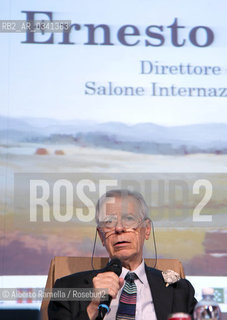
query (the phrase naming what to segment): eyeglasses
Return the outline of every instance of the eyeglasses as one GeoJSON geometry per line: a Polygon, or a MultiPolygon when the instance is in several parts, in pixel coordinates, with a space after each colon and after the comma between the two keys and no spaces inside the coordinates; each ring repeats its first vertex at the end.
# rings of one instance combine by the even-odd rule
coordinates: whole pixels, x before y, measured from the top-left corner
{"type": "MultiPolygon", "coordinates": [[[[121,218],[121,224],[123,228],[128,229],[134,229],[138,228],[140,224],[142,224],[145,220],[145,218],[141,219],[140,217],[133,215],[122,215],[121,218]]],[[[108,215],[101,221],[99,221],[98,227],[105,232],[111,231],[111,230],[115,229],[118,223],[118,216],[116,215],[108,215]]]]}

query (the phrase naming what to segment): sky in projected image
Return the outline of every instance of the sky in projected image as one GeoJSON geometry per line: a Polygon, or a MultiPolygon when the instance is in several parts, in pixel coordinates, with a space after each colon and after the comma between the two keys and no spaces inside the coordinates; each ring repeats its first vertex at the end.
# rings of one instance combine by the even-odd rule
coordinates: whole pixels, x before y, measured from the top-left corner
{"type": "MultiPolygon", "coordinates": [[[[195,6],[191,3],[183,3],[177,0],[169,2],[162,0],[157,3],[146,1],[141,2],[131,1],[116,1],[106,4],[102,1],[66,1],[62,3],[54,1],[41,1],[34,3],[24,0],[17,3],[7,2],[0,4],[1,12],[1,19],[26,19],[26,14],[21,11],[44,11],[52,12],[54,20],[69,20],[80,25],[81,30],[71,32],[70,39],[75,44],[59,44],[62,40],[62,33],[54,33],[54,44],[21,43],[26,41],[26,33],[0,33],[2,48],[0,53],[1,65],[0,87],[1,101],[1,115],[13,117],[43,117],[64,120],[74,119],[100,122],[117,121],[131,124],[143,122],[149,122],[168,126],[198,123],[227,123],[226,98],[218,95],[227,95],[226,83],[227,77],[227,41],[225,35],[227,2],[199,1],[195,6]],[[85,45],[88,39],[88,28],[84,24],[107,24],[110,29],[110,42],[114,45],[85,45]],[[197,47],[190,39],[190,31],[199,26],[206,26],[213,32],[214,40],[206,47],[197,47]],[[125,25],[134,25],[139,31],[140,35],[125,36],[127,43],[136,45],[130,46],[123,45],[118,38],[119,29],[125,25]],[[191,68],[196,66],[204,70],[204,66],[211,67],[208,75],[177,74],[181,65],[186,66],[190,64],[191,68]],[[156,74],[154,66],[160,67],[162,65],[178,68],[172,73],[156,74]],[[134,95],[117,95],[113,93],[115,88],[133,87],[134,95]],[[188,94],[188,88],[206,88],[206,98],[201,92],[198,97],[197,90],[188,94]],[[147,35],[146,27],[155,25],[152,31],[158,34],[158,39],[147,35]],[[160,96],[158,87],[168,87],[168,96],[160,96]],[[182,45],[185,38],[185,44],[180,47],[173,45],[173,32],[177,32],[177,42],[182,45]],[[169,28],[177,18],[178,29],[169,28]],[[155,45],[164,43],[158,46],[145,46],[146,40],[155,45]],[[141,88],[140,94],[135,94],[137,86],[141,88]],[[97,94],[101,87],[101,93],[104,89],[107,94],[97,94]],[[145,61],[143,73],[141,61],[145,61]],[[176,88],[171,95],[171,86],[176,88]],[[110,85],[113,89],[110,96],[110,85]],[[153,64],[153,72],[149,67],[153,64]],[[183,88],[179,94],[179,88],[183,88]]],[[[207,33],[203,27],[196,31],[196,43],[203,45],[207,40],[207,33]]],[[[43,42],[49,39],[50,34],[35,34],[34,40],[43,42]]],[[[103,43],[103,33],[101,29],[95,35],[96,43],[103,43]]],[[[48,19],[47,15],[36,15],[37,19],[48,19]]],[[[132,28],[126,31],[132,34],[132,28]]]]}

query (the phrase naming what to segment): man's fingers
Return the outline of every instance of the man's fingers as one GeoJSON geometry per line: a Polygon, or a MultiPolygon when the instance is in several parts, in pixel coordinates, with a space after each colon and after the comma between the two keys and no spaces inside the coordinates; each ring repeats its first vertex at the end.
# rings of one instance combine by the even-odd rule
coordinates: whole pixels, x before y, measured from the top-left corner
{"type": "Polygon", "coordinates": [[[123,278],[119,278],[119,282],[120,288],[124,285],[124,279],[123,278]]]}
{"type": "Polygon", "coordinates": [[[114,298],[117,296],[118,291],[121,287],[121,283],[118,277],[115,273],[111,272],[104,272],[106,273],[101,273],[97,275],[97,276],[93,278],[93,287],[97,289],[106,289],[108,290],[108,294],[114,298]]]}

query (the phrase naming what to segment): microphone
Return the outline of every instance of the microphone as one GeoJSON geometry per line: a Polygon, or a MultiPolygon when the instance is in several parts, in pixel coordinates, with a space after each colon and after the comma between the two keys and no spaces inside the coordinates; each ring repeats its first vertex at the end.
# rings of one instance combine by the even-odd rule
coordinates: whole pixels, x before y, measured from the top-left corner
{"type": "MultiPolygon", "coordinates": [[[[113,258],[107,265],[105,269],[105,273],[106,272],[110,271],[115,273],[119,277],[122,271],[122,264],[119,258],[113,258]]],[[[105,300],[101,302],[98,308],[99,311],[97,319],[100,320],[104,318],[107,312],[108,314],[109,310],[109,307],[112,300],[112,297],[109,295],[107,295],[105,300]]]]}

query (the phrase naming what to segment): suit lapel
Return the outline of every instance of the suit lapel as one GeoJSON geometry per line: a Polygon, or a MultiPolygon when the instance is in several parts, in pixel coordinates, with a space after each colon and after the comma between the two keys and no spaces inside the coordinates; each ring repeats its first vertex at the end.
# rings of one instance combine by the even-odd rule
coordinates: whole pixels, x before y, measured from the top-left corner
{"type": "Polygon", "coordinates": [[[84,281],[84,282],[86,286],[86,287],[91,288],[93,287],[92,281],[95,276],[99,273],[102,273],[106,271],[104,267],[103,269],[93,270],[86,275],[87,276],[83,278],[82,281],[84,281]]]}
{"type": "MultiPolygon", "coordinates": [[[[94,277],[99,273],[103,271],[104,270],[94,270],[85,275],[87,276],[86,277],[81,278],[81,288],[93,288],[93,281],[92,283],[93,277],[94,277]]],[[[80,304],[81,311],[86,312],[87,308],[88,304],[89,306],[90,300],[88,299],[84,299],[86,300],[82,300],[78,303],[80,304]]]]}
{"type": "MultiPolygon", "coordinates": [[[[156,269],[147,267],[145,263],[145,269],[148,281],[152,295],[157,320],[167,320],[172,311],[173,299],[173,287],[171,286],[166,287],[164,280],[160,271],[156,269]]],[[[84,287],[91,288],[93,287],[92,282],[93,277],[99,273],[105,271],[102,269],[100,270],[96,270],[91,273],[87,275],[87,277],[83,279],[84,287]]],[[[82,309],[86,310],[86,308],[90,301],[85,301],[87,302],[82,302],[82,309]]]]}
{"type": "Polygon", "coordinates": [[[98,272],[96,273],[97,272],[93,272],[90,274],[85,278],[83,280],[86,285],[86,287],[91,288],[93,287],[92,282],[93,277],[95,277],[96,276],[98,272]]]}
{"type": "Polygon", "coordinates": [[[160,271],[152,268],[150,268],[145,265],[145,268],[147,277],[151,291],[154,305],[154,307],[156,314],[158,320],[164,320],[168,319],[168,315],[172,312],[173,294],[173,290],[172,286],[170,286],[166,287],[164,280],[160,271]]]}

